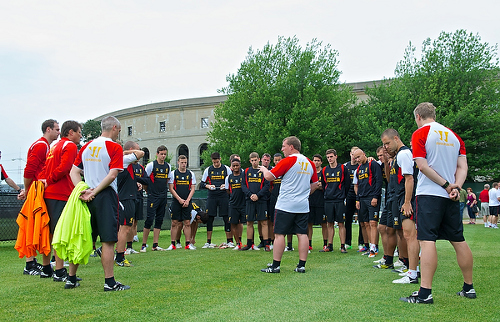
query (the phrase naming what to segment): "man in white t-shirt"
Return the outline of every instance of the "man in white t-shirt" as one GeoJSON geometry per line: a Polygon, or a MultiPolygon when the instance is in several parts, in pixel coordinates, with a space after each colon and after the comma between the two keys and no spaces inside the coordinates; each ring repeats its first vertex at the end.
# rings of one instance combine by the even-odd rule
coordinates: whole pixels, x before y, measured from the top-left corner
{"type": "Polygon", "coordinates": [[[492,185],[494,187],[489,190],[489,214],[490,212],[488,228],[489,227],[490,227],[498,229],[497,223],[498,221],[498,217],[500,206],[500,191],[498,188],[498,183],[494,182],[492,185]]]}
{"type": "Polygon", "coordinates": [[[260,271],[267,273],[279,273],[282,255],[285,248],[285,240],[284,236],[287,234],[296,234],[299,242],[299,262],[294,271],[300,273],[305,273],[305,268],[308,252],[308,240],[307,233],[308,223],[309,203],[308,198],[311,192],[318,188],[318,179],[314,164],[306,157],[300,153],[301,143],[297,137],[292,136],[284,139],[282,145],[282,150],[285,156],[272,170],[268,170],[265,166],[260,166],[260,171],[264,174],[264,178],[270,182],[281,176],[282,177],[279,196],[275,207],[274,220],[274,227],[275,239],[273,251],[273,263],[260,271]]]}

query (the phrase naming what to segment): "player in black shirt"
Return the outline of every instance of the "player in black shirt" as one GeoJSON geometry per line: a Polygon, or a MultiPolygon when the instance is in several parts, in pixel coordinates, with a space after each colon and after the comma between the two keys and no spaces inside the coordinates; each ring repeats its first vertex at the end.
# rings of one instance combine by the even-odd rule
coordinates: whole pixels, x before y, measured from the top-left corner
{"type": "Polygon", "coordinates": [[[354,188],[357,196],[356,207],[358,210],[358,220],[363,229],[366,229],[370,244],[370,251],[365,253],[367,255],[372,259],[377,253],[376,246],[378,235],[377,225],[379,217],[381,193],[382,189],[382,172],[379,164],[375,161],[368,161],[368,160],[363,150],[359,149],[354,152],[355,161],[359,164],[354,177],[354,188]]]}
{"type": "Polygon", "coordinates": [[[126,255],[139,253],[132,248],[132,242],[138,242],[139,240],[137,234],[137,226],[138,220],[143,220],[144,201],[143,192],[146,190],[148,182],[147,181],[145,169],[140,163],[136,161],[132,164],[134,172],[135,177],[138,184],[137,196],[136,201],[134,221],[132,228],[131,235],[133,235],[132,241],[130,238],[127,242],[127,249],[125,253],[126,255]]]}
{"type": "Polygon", "coordinates": [[[167,203],[168,180],[168,176],[171,170],[170,165],[165,161],[167,154],[167,149],[163,144],[157,148],[156,159],[148,164],[146,167],[146,174],[148,178],[148,197],[147,201],[148,205],[147,212],[147,217],[144,224],[143,235],[143,243],[141,248],[141,252],[146,252],[146,245],[150,230],[154,219],[154,234],[152,251],[163,251],[164,249],[158,246],[158,242],[161,228],[165,214],[167,203]]]}
{"type": "Polygon", "coordinates": [[[183,229],[186,241],[185,249],[193,250],[197,249],[191,244],[191,229],[190,225],[192,205],[191,200],[194,194],[196,185],[196,179],[193,173],[187,169],[188,158],[184,155],[179,155],[177,163],[179,168],[169,173],[169,190],[172,195],[173,199],[171,206],[171,217],[172,221],[171,228],[171,244],[167,250],[171,250],[176,249],[176,239],[180,240],[181,229],[183,229]]]}
{"type": "MultiPolygon", "coordinates": [[[[355,212],[356,212],[356,195],[354,191],[354,187],[353,180],[355,172],[358,166],[354,158],[354,150],[360,149],[357,147],[351,147],[350,158],[352,159],[343,165],[348,169],[351,184],[345,202],[346,207],[345,212],[345,221],[346,237],[345,239],[346,249],[352,248],[352,224],[355,212]]],[[[364,243],[362,231],[360,224],[359,226],[358,245],[363,245],[364,243]]],[[[364,250],[365,251],[369,250],[367,246],[364,250]]]]}
{"type": "Polygon", "coordinates": [[[393,129],[388,129],[380,136],[386,150],[391,154],[396,154],[391,166],[390,173],[389,188],[392,193],[392,214],[394,227],[397,231],[400,237],[399,255],[402,262],[408,269],[407,275],[399,279],[393,281],[393,283],[402,284],[414,283],[418,284],[417,268],[418,264],[420,247],[416,236],[415,217],[414,218],[416,180],[418,171],[413,160],[413,156],[409,148],[405,146],[401,140],[397,131],[393,129]]]}
{"type": "Polygon", "coordinates": [[[326,155],[329,165],[323,168],[322,173],[322,184],[324,192],[325,205],[324,209],[328,224],[328,246],[323,251],[333,251],[334,223],[337,222],[339,227],[339,237],[341,244],[341,253],[347,253],[345,246],[345,205],[344,201],[346,198],[351,185],[349,171],[345,165],[337,163],[337,152],[333,149],[326,150],[326,155]]]}
{"type": "Polygon", "coordinates": [[[231,225],[231,230],[236,242],[234,249],[239,251],[242,247],[241,239],[242,233],[242,224],[246,223],[246,215],[245,211],[246,205],[246,198],[243,192],[242,187],[245,181],[244,173],[241,170],[241,161],[237,158],[233,158],[231,161],[231,168],[232,172],[226,179],[226,185],[228,188],[228,192],[230,196],[229,201],[229,221],[231,225]]]}
{"type": "Polygon", "coordinates": [[[225,230],[228,244],[232,243],[231,228],[228,218],[228,203],[229,199],[226,191],[225,180],[226,178],[231,172],[230,168],[222,164],[220,155],[217,151],[211,154],[212,165],[205,169],[200,186],[200,188],[204,188],[208,189],[207,203],[206,205],[209,216],[209,219],[207,223],[207,241],[202,248],[213,248],[218,245],[212,243],[213,222],[218,213],[223,219],[225,224],[225,230]]]}
{"type": "Polygon", "coordinates": [[[313,162],[315,165],[319,183],[320,187],[313,192],[313,193],[309,195],[309,207],[308,230],[309,248],[309,252],[312,251],[312,245],[313,225],[321,225],[322,229],[322,233],[324,245],[322,251],[324,251],[327,247],[328,235],[327,224],[325,215],[324,194],[323,189],[321,185],[322,175],[322,156],[319,154],[315,154],[313,157],[313,162]]]}
{"type": "Polygon", "coordinates": [[[263,238],[265,242],[265,251],[271,251],[269,241],[267,222],[267,200],[269,197],[269,190],[270,182],[264,179],[264,175],[260,170],[259,163],[260,161],[259,156],[256,152],[252,152],[249,157],[252,166],[244,170],[245,184],[241,186],[246,197],[246,210],[247,232],[247,244],[240,250],[247,250],[251,249],[256,250],[260,249],[254,245],[254,229],[253,225],[254,221],[260,221],[262,225],[263,238]]]}
{"type": "Polygon", "coordinates": [[[135,210],[138,186],[135,177],[132,163],[143,157],[144,153],[136,142],[128,141],[124,144],[123,163],[124,171],[120,172],[117,177],[118,194],[120,203],[119,207],[119,223],[118,240],[116,244],[116,253],[115,262],[117,266],[127,267],[131,266],[130,262],[125,257],[126,243],[127,243],[135,215],[135,210]]]}

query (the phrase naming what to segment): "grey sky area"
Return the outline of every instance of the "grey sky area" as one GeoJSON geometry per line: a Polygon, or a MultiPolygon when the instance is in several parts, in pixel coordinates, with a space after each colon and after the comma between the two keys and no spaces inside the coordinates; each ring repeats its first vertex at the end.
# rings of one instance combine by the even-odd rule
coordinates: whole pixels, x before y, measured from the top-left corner
{"type": "Polygon", "coordinates": [[[338,51],[343,82],[369,81],[392,77],[396,65],[410,41],[419,48],[424,39],[437,37],[441,31],[451,32],[462,28],[481,35],[483,41],[493,44],[500,42],[498,23],[499,1],[334,1],[95,1],[12,1],[0,0],[0,101],[2,120],[0,135],[1,162],[14,181],[19,182],[28,146],[41,135],[41,123],[48,118],[54,118],[61,122],[71,119],[83,122],[91,118],[123,108],[176,99],[218,95],[217,90],[226,86],[226,75],[236,73],[250,46],[260,50],[267,42],[276,43],[278,36],[290,37],[296,35],[304,45],[314,37],[338,51]]]}

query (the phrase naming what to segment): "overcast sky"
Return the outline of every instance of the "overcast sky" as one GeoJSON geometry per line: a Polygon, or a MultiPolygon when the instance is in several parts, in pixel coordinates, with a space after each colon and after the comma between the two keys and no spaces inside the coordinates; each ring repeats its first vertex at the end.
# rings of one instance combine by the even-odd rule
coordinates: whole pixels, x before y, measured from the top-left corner
{"type": "Polygon", "coordinates": [[[81,122],[120,109],[161,101],[218,95],[217,90],[226,86],[226,75],[236,73],[250,46],[260,50],[267,42],[276,43],[278,36],[292,37],[296,35],[303,45],[315,38],[329,44],[338,51],[343,82],[369,81],[392,77],[397,62],[403,58],[404,50],[410,41],[419,47],[426,38],[437,38],[440,32],[461,29],[480,34],[482,40],[493,44],[500,43],[500,29],[498,25],[499,1],[427,1],[370,1],[366,0],[350,1],[277,1],[107,1],[16,1],[0,0],[0,102],[2,119],[0,130],[1,163],[15,181],[20,182],[19,169],[24,167],[27,150],[32,142],[41,136],[41,124],[45,119],[54,118],[62,124],[65,120],[74,119],[81,122]]]}

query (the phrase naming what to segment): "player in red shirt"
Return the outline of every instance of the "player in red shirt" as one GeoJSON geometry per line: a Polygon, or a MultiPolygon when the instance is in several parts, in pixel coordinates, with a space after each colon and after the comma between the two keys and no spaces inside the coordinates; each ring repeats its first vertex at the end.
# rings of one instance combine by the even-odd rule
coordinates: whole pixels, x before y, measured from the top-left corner
{"type": "MultiPolygon", "coordinates": [[[[50,233],[51,239],[54,232],[55,227],[74,187],[69,174],[78,153],[77,143],[78,145],[82,137],[81,131],[82,125],[75,121],[67,121],[62,124],[61,131],[62,138],[55,144],[51,148],[48,154],[45,162],[45,166],[39,176],[45,187],[44,193],[44,197],[50,219],[50,233]]],[[[50,256],[43,256],[43,267],[40,278],[53,278],[53,280],[59,282],[66,281],[68,275],[66,270],[63,265],[63,260],[61,260],[54,251],[55,263],[55,275],[50,264],[50,256]]]]}
{"type": "MultiPolygon", "coordinates": [[[[58,122],[52,119],[50,119],[43,122],[41,128],[43,136],[32,144],[29,149],[27,155],[27,162],[24,171],[24,189],[19,193],[19,198],[25,200],[32,182],[38,180],[40,174],[45,164],[46,158],[50,148],[50,144],[57,139],[60,133],[60,128],[58,122]]],[[[37,264],[35,257],[28,257],[26,260],[26,265],[23,274],[28,275],[40,275],[42,269],[41,265],[37,264]]]]}
{"type": "Polygon", "coordinates": [[[412,138],[413,157],[419,169],[416,194],[416,207],[415,212],[417,223],[417,238],[420,242],[421,250],[421,288],[407,297],[400,298],[400,300],[412,303],[433,304],[432,283],[437,264],[436,240],[441,239],[449,240],[456,252],[456,257],[464,279],[463,288],[457,295],[469,298],[476,298],[476,293],[473,287],[473,258],[472,253],[463,236],[463,225],[458,202],[459,192],[466,178],[468,168],[464,142],[454,132],[435,121],[435,106],[430,103],[421,103],[414,110],[415,119],[418,129],[413,133],[412,138]]]}
{"type": "Polygon", "coordinates": [[[479,199],[481,202],[481,206],[480,213],[483,217],[483,222],[487,224],[489,212],[489,193],[490,185],[485,183],[484,188],[479,195],[479,199]]]}

